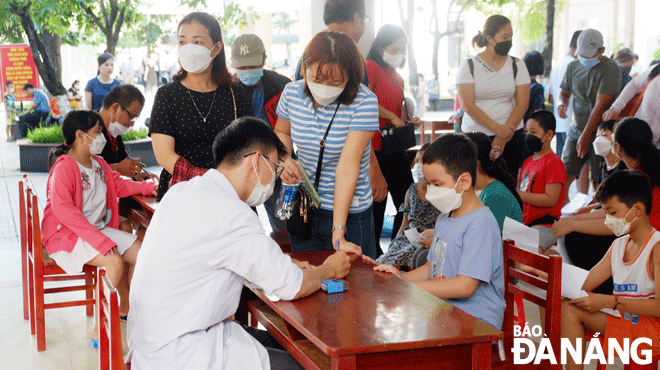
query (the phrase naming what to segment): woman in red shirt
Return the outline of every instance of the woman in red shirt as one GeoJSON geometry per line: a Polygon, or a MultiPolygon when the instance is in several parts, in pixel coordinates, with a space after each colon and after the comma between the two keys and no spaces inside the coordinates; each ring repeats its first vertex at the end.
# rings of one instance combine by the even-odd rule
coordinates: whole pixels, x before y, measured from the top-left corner
{"type": "MultiPolygon", "coordinates": [[[[402,118],[408,119],[415,125],[419,124],[419,120],[416,116],[408,118],[402,111],[404,98],[404,80],[395,70],[404,66],[405,60],[407,37],[403,29],[395,25],[387,24],[380,28],[367,56],[366,65],[369,82],[369,88],[377,95],[379,106],[379,128],[382,129],[388,125],[402,126],[406,124],[402,118]]],[[[413,182],[410,166],[410,161],[405,151],[389,154],[382,153],[381,136],[378,132],[373,135],[372,145],[382,173],[387,183],[389,192],[397,209],[404,203],[406,191],[413,182]]],[[[380,202],[374,202],[374,228],[376,240],[380,239],[387,199],[380,202]]],[[[393,230],[398,230],[402,222],[403,214],[399,211],[394,220],[393,230]]],[[[383,254],[378,247],[378,255],[383,254]]]]}

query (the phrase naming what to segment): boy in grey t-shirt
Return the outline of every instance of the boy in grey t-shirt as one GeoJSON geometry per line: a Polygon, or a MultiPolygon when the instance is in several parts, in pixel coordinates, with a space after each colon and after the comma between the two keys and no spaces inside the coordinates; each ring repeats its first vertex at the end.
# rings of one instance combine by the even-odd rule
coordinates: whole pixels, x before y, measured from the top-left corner
{"type": "Polygon", "coordinates": [[[559,117],[565,118],[569,98],[573,96],[573,118],[567,134],[567,138],[563,152],[562,159],[565,165],[567,174],[566,189],[570,187],[571,183],[576,179],[585,163],[589,161],[591,179],[593,183],[597,179],[600,166],[601,158],[595,154],[592,144],[596,136],[596,130],[603,114],[619,94],[621,86],[621,73],[616,63],[603,55],[604,50],[602,33],[593,29],[587,29],[580,34],[576,54],[578,59],[568,65],[561,87],[561,104],[558,108],[559,117]]]}
{"type": "Polygon", "coordinates": [[[373,269],[396,274],[479,319],[501,330],[505,306],[504,291],[502,241],[498,224],[490,209],[484,206],[475,193],[474,186],[476,182],[477,150],[473,143],[463,134],[448,134],[439,138],[428,147],[422,159],[424,176],[429,185],[426,196],[427,200],[442,213],[436,223],[432,244],[429,251],[428,260],[424,265],[412,271],[403,273],[390,265],[379,265],[373,269]]]}

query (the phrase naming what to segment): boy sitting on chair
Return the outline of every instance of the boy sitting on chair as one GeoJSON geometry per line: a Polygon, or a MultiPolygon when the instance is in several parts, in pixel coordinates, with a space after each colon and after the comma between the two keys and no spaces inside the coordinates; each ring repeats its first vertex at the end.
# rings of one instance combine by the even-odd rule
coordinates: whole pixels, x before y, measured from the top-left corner
{"type": "MultiPolygon", "coordinates": [[[[595,294],[562,303],[561,324],[561,337],[570,339],[575,348],[578,338],[585,342],[584,326],[596,332],[605,333],[606,343],[611,338],[616,339],[619,345],[623,345],[622,338],[629,338],[631,344],[636,338],[649,338],[654,341],[651,347],[654,357],[660,355],[660,302],[655,293],[660,286],[660,280],[655,275],[660,269],[660,233],[650,225],[648,216],[652,203],[652,190],[647,176],[640,172],[625,170],[614,173],[606,178],[597,190],[596,198],[602,205],[607,215],[605,223],[618,238],[614,242],[607,253],[599,263],[591,269],[582,287],[586,291],[592,291],[611,276],[615,282],[613,295],[595,294]],[[621,317],[612,316],[600,311],[603,307],[617,310],[621,313],[621,317]]],[[[575,364],[571,356],[568,356],[567,370],[584,368],[582,364],[575,364]]],[[[646,343],[638,346],[638,352],[650,349],[646,343]]],[[[607,351],[608,346],[603,344],[603,350],[607,351]]]]}
{"type": "Polygon", "coordinates": [[[412,271],[403,273],[390,265],[378,265],[374,270],[397,274],[451,304],[497,328],[501,328],[505,306],[503,272],[502,241],[498,224],[489,208],[485,207],[476,194],[474,188],[476,182],[477,160],[477,150],[472,141],[462,134],[447,134],[434,141],[425,152],[422,159],[424,176],[428,185],[426,199],[441,212],[436,223],[432,242],[426,264],[412,271]]]}

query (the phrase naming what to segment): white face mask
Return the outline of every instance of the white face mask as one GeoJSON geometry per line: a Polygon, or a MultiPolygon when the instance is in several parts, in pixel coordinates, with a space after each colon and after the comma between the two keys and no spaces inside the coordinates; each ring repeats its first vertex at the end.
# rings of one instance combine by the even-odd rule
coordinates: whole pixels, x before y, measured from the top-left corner
{"type": "Polygon", "coordinates": [[[625,220],[632,210],[631,208],[624,218],[619,218],[608,214],[605,219],[604,224],[618,237],[628,233],[630,229],[631,225],[637,218],[636,218],[629,222],[625,220]]]}
{"type": "Polygon", "coordinates": [[[437,209],[442,213],[446,214],[458,208],[462,205],[462,191],[459,195],[455,189],[458,183],[458,180],[454,188],[448,188],[432,185],[428,185],[427,190],[426,199],[437,209]]]}
{"type": "Polygon", "coordinates": [[[599,136],[594,140],[593,145],[594,150],[597,155],[604,157],[608,155],[611,151],[612,147],[612,144],[610,140],[603,136],[599,136]]]}
{"type": "Polygon", "coordinates": [[[90,154],[94,155],[98,155],[102,152],[105,145],[107,141],[102,133],[100,133],[94,138],[85,133],[85,135],[92,139],[94,141],[90,144],[90,154]]]}
{"type": "Polygon", "coordinates": [[[177,52],[178,58],[181,65],[184,70],[189,73],[202,73],[208,68],[212,60],[211,53],[215,47],[215,45],[210,50],[203,46],[190,43],[178,47],[177,52]]]}
{"type": "Polygon", "coordinates": [[[328,105],[335,101],[343,92],[344,88],[342,88],[315,83],[308,80],[307,84],[312,95],[315,101],[321,105],[328,105]]]}
{"type": "Polygon", "coordinates": [[[405,57],[403,54],[393,54],[395,55],[390,54],[385,51],[384,50],[382,57],[385,62],[391,67],[394,69],[400,68],[401,65],[405,57]]]}
{"type": "Polygon", "coordinates": [[[252,207],[255,207],[262,204],[267,200],[268,200],[273,193],[275,184],[276,178],[275,174],[268,163],[265,163],[268,167],[272,174],[272,179],[270,183],[266,185],[262,185],[260,182],[259,176],[253,159],[252,165],[254,170],[257,175],[258,182],[249,197],[246,201],[247,204],[252,207]]]}
{"type": "Polygon", "coordinates": [[[420,163],[416,163],[412,169],[412,173],[414,178],[418,180],[416,181],[421,183],[426,181],[425,180],[425,179],[422,168],[422,164],[420,163]]]}
{"type": "Polygon", "coordinates": [[[116,121],[112,121],[112,115],[111,117],[111,121],[108,128],[108,132],[111,136],[116,138],[118,136],[124,135],[128,130],[131,127],[127,127],[123,125],[118,122],[118,114],[116,121]]]}

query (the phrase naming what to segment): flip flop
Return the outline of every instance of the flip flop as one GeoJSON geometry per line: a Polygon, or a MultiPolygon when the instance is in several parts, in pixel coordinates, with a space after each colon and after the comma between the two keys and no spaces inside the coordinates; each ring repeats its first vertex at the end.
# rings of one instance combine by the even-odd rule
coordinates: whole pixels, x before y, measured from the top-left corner
{"type": "Polygon", "coordinates": [[[96,350],[99,351],[99,339],[96,339],[90,338],[89,344],[96,350]]]}

